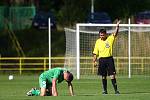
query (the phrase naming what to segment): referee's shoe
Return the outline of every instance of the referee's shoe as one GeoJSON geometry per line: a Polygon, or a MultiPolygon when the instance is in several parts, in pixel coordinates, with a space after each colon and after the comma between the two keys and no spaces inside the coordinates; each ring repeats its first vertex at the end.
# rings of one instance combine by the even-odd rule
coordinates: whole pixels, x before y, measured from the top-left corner
{"type": "Polygon", "coordinates": [[[108,94],[108,92],[107,91],[103,91],[102,94],[108,94]]]}
{"type": "Polygon", "coordinates": [[[120,92],[119,91],[115,91],[115,94],[120,94],[120,92]]]}

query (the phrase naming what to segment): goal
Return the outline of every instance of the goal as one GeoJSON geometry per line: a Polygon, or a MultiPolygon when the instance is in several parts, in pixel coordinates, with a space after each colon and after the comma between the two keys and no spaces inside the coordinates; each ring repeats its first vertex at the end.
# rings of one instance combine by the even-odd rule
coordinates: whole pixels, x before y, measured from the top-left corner
{"type": "MultiPolygon", "coordinates": [[[[150,52],[149,54],[150,48],[150,25],[132,24],[128,23],[130,24],[120,24],[120,27],[118,35],[113,48],[113,57],[114,57],[117,74],[119,76],[127,77],[131,78],[131,74],[133,76],[150,76],[150,67],[149,69],[150,63],[150,52]]],[[[110,34],[115,31],[115,28],[116,24],[95,24],[79,23],[81,24],[77,24],[75,29],[73,29],[65,28],[66,40],[66,47],[65,62],[65,66],[68,66],[73,73],[75,74],[77,79],[84,78],[92,78],[97,77],[97,67],[94,67],[92,62],[93,56],[92,52],[96,41],[99,37],[98,33],[99,29],[104,28],[106,29],[108,34],[110,34]]]]}

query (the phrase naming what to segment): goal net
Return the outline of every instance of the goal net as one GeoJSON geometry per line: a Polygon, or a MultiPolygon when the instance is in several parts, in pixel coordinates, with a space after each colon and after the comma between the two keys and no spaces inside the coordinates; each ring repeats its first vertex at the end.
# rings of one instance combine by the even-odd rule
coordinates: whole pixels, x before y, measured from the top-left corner
{"type": "MultiPolygon", "coordinates": [[[[119,76],[131,77],[131,75],[134,76],[150,76],[150,48],[150,25],[146,25],[128,24],[120,24],[120,27],[119,32],[114,44],[113,51],[113,57],[114,57],[117,74],[119,76]]],[[[69,68],[77,77],[77,79],[82,78],[92,78],[97,77],[97,67],[93,67],[93,54],[92,54],[95,44],[96,41],[99,37],[99,32],[98,34],[99,29],[104,28],[106,29],[108,34],[110,34],[115,31],[115,28],[116,24],[77,24],[75,29],[73,29],[65,28],[66,40],[66,49],[65,66],[69,67],[69,68]]]]}

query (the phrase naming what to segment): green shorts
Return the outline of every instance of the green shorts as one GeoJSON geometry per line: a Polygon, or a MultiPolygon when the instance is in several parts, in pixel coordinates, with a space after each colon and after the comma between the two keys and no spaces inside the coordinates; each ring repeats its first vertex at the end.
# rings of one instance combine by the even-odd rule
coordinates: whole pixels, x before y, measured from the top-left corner
{"type": "Polygon", "coordinates": [[[46,88],[49,89],[47,88],[52,87],[52,83],[48,82],[48,81],[44,76],[42,73],[39,78],[39,84],[40,88],[46,88]]]}

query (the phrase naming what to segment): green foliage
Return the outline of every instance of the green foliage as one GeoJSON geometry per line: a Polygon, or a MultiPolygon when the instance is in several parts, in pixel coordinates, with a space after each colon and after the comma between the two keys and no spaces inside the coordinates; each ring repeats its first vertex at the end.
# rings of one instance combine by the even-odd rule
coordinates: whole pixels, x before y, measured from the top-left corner
{"type": "MultiPolygon", "coordinates": [[[[79,22],[84,22],[86,17],[89,12],[90,14],[91,6],[91,0],[39,0],[39,6],[37,7],[37,11],[38,10],[52,11],[57,17],[57,21],[60,25],[65,26],[63,25],[68,25],[72,26],[74,23],[79,22]]],[[[127,18],[133,15],[137,12],[145,10],[150,10],[150,1],[148,0],[94,0],[94,5],[95,11],[104,11],[108,12],[111,17],[113,21],[117,18],[127,18]]],[[[0,3],[0,5],[3,5],[8,4],[7,1],[3,0],[0,3]]],[[[12,5],[16,5],[18,4],[14,4],[12,5]]],[[[14,1],[13,3],[15,3],[14,1]]]]}
{"type": "Polygon", "coordinates": [[[149,4],[150,4],[149,0],[111,0],[113,1],[107,0],[95,0],[96,4],[95,2],[95,7],[96,11],[105,11],[109,13],[113,20],[117,18],[118,17],[123,18],[127,18],[131,16],[140,11],[147,10],[149,10],[150,9],[149,4]]]}
{"type": "Polygon", "coordinates": [[[57,17],[58,15],[58,21],[61,25],[65,26],[64,25],[72,26],[76,23],[78,22],[82,22],[84,21],[87,14],[89,10],[89,7],[90,3],[86,1],[88,0],[79,0],[81,1],[73,0],[64,0],[64,6],[62,6],[62,7],[59,11],[57,17]]]}
{"type": "MultiPolygon", "coordinates": [[[[30,29],[18,31],[14,31],[15,34],[25,54],[25,56],[39,56],[48,56],[49,54],[48,47],[49,49],[48,42],[48,31],[46,30],[39,30],[32,28],[30,29]]],[[[65,50],[65,44],[64,31],[55,31],[57,30],[53,31],[51,37],[52,35],[52,56],[64,56],[65,50]]],[[[13,46],[12,41],[9,36],[9,34],[4,32],[4,33],[0,35],[0,44],[1,50],[0,48],[1,56],[10,56],[8,57],[14,56],[18,56],[16,51],[14,47],[13,46]]]]}
{"type": "MultiPolygon", "coordinates": [[[[45,3],[41,4],[42,7],[42,4],[44,8],[47,8],[48,5],[49,9],[49,10],[53,11],[57,17],[57,21],[60,25],[64,26],[69,25],[67,26],[72,26],[77,22],[85,22],[86,16],[90,13],[91,7],[91,0],[42,0],[43,2],[45,1],[45,3]]],[[[118,18],[125,19],[123,18],[127,19],[132,16],[136,13],[140,11],[149,10],[150,10],[150,1],[148,0],[94,0],[94,5],[95,11],[104,11],[108,13],[111,17],[113,21],[117,18],[120,17],[118,18]]]]}
{"type": "Polygon", "coordinates": [[[1,0],[0,5],[4,5],[5,4],[5,0],[1,0]]]}

